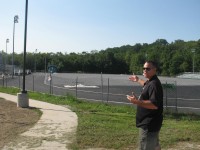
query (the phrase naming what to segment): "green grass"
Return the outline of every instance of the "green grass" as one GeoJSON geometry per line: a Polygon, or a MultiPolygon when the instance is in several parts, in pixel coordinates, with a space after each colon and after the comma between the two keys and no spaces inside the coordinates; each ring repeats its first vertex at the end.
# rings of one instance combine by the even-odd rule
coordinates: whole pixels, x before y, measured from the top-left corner
{"type": "MultiPolygon", "coordinates": [[[[68,95],[64,96],[55,96],[47,94],[43,94],[35,92],[28,92],[29,98],[47,102],[59,105],[66,105],[70,106],[72,111],[76,112],[78,116],[78,126],[77,130],[76,139],[71,145],[71,149],[97,148],[118,149],[136,149],[137,145],[138,137],[138,130],[135,126],[135,115],[136,111],[132,106],[114,105],[102,103],[97,103],[82,101],[77,99],[72,96],[68,95]]],[[[193,142],[200,143],[200,116],[189,114],[176,114],[164,113],[164,119],[163,126],[160,133],[160,143],[163,148],[171,147],[179,142],[193,142]]],[[[21,90],[12,88],[4,88],[0,87],[0,92],[10,93],[15,95],[21,90]]]]}

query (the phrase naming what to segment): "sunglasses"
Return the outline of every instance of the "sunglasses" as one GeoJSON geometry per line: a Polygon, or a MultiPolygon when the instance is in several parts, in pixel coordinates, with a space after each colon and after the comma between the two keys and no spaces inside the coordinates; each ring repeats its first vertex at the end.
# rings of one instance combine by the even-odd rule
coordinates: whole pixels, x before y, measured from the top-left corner
{"type": "Polygon", "coordinates": [[[149,71],[153,68],[143,68],[143,70],[149,71]]]}

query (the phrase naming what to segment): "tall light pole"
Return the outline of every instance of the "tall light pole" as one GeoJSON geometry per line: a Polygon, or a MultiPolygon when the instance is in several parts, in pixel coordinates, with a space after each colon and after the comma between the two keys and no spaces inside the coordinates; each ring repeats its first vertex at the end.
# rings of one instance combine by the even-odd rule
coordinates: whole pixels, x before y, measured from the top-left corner
{"type": "Polygon", "coordinates": [[[22,93],[27,93],[27,91],[25,89],[25,76],[26,62],[26,48],[27,34],[27,23],[28,9],[28,0],[26,0],[25,11],[25,23],[24,38],[24,54],[23,69],[23,86],[22,93]]]}
{"type": "Polygon", "coordinates": [[[194,73],[195,69],[194,71],[195,63],[195,49],[191,49],[191,50],[193,54],[193,75],[194,73]]]}
{"type": "Polygon", "coordinates": [[[5,64],[5,69],[6,71],[7,59],[7,44],[9,43],[9,39],[6,39],[6,51],[5,64]]]}
{"type": "Polygon", "coordinates": [[[19,19],[18,15],[15,15],[14,18],[13,33],[13,47],[12,60],[12,79],[14,75],[14,44],[15,30],[15,23],[18,23],[18,19],[19,19]]]}
{"type": "Polygon", "coordinates": [[[29,100],[27,91],[25,89],[25,77],[26,71],[25,73],[26,65],[26,48],[27,32],[27,20],[28,16],[27,18],[28,14],[28,0],[26,0],[25,9],[25,23],[24,38],[24,54],[23,69],[23,88],[21,92],[22,93],[18,93],[18,107],[26,108],[29,107],[29,100]]]}

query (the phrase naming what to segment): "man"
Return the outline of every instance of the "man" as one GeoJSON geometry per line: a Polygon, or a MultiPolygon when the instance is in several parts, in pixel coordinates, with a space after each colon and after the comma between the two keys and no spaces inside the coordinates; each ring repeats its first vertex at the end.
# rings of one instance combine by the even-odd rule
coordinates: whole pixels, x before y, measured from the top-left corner
{"type": "Polygon", "coordinates": [[[159,150],[161,149],[159,143],[159,132],[161,128],[163,119],[163,91],[161,83],[156,74],[158,68],[155,62],[151,61],[146,61],[143,68],[143,74],[146,79],[147,77],[147,81],[138,78],[138,76],[133,75],[129,77],[130,81],[137,82],[144,87],[138,99],[134,94],[131,96],[127,95],[127,99],[134,104],[137,105],[136,121],[136,125],[139,129],[139,150],[159,150]]]}

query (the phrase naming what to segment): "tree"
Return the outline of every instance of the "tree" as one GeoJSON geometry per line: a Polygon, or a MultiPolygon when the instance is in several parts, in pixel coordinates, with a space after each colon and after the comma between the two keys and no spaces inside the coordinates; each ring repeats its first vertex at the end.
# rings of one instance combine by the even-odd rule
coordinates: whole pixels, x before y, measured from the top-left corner
{"type": "MultiPolygon", "coordinates": [[[[164,39],[157,39],[156,41],[150,44],[145,43],[143,44],[137,43],[133,46],[129,45],[125,45],[120,47],[108,48],[104,50],[99,51],[93,50],[89,53],[84,51],[84,52],[76,54],[77,53],[64,54],[60,52],[54,53],[36,53],[38,54],[31,53],[27,53],[27,62],[26,66],[33,71],[36,63],[38,72],[40,69],[41,71],[45,69],[45,65],[56,65],[58,68],[58,72],[77,72],[77,71],[93,73],[101,73],[99,72],[108,73],[115,73],[120,74],[133,72],[137,74],[141,74],[143,65],[146,60],[152,60],[157,62],[160,67],[159,73],[166,76],[171,75],[176,75],[185,72],[192,71],[193,58],[193,54],[190,49],[195,49],[195,71],[200,71],[200,40],[196,41],[190,41],[186,42],[182,40],[178,39],[173,42],[169,43],[164,39]]],[[[19,67],[23,68],[23,53],[19,54],[15,54],[14,64],[19,67]]],[[[12,54],[8,54],[7,61],[10,65],[12,61],[12,54]]]]}

